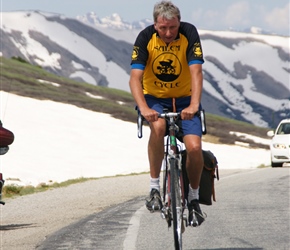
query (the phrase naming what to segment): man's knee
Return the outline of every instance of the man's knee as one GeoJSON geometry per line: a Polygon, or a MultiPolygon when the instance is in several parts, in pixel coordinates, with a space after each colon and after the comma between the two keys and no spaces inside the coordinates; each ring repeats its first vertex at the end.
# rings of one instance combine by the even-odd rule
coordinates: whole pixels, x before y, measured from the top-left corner
{"type": "Polygon", "coordinates": [[[163,138],[165,136],[166,128],[166,124],[162,121],[164,120],[159,119],[158,121],[151,123],[150,122],[151,135],[152,135],[159,138],[163,138]]]}
{"type": "Polygon", "coordinates": [[[187,135],[189,136],[185,136],[184,139],[185,146],[188,154],[201,154],[201,138],[199,136],[191,135],[187,135]]]}

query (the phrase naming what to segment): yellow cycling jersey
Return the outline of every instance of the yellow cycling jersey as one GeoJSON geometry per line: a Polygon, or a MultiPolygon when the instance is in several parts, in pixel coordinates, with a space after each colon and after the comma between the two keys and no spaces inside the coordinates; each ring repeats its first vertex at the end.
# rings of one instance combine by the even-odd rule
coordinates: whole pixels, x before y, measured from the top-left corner
{"type": "Polygon", "coordinates": [[[144,70],[142,82],[143,86],[143,93],[152,95],[158,98],[175,98],[189,96],[191,95],[191,77],[189,69],[189,65],[194,64],[201,64],[204,62],[200,40],[198,33],[195,27],[189,23],[181,22],[178,37],[168,45],[159,37],[153,25],[150,26],[141,31],[135,42],[132,55],[131,68],[144,70]]]}

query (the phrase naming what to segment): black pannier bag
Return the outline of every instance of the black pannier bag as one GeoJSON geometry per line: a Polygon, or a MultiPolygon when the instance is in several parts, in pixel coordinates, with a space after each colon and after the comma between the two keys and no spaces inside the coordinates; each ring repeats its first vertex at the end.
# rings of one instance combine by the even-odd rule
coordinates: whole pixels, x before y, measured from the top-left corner
{"type": "MultiPolygon", "coordinates": [[[[204,161],[204,165],[201,177],[199,191],[199,200],[200,204],[207,205],[212,205],[212,201],[216,201],[214,184],[215,178],[219,181],[218,167],[218,163],[216,158],[212,152],[208,150],[202,150],[204,161]]],[[[187,199],[189,187],[189,182],[186,171],[186,150],[184,150],[180,153],[182,153],[182,162],[183,176],[185,192],[185,198],[187,199]]]]}

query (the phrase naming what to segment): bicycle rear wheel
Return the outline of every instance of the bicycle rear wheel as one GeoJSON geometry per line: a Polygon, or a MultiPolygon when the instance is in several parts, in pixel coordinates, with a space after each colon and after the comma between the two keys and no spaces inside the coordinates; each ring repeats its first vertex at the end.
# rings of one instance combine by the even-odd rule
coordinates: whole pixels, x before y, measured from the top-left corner
{"type": "Polygon", "coordinates": [[[179,179],[179,175],[178,162],[177,160],[173,158],[174,159],[170,159],[170,173],[171,201],[171,208],[173,223],[173,233],[174,237],[175,249],[181,250],[182,248],[182,209],[180,188],[179,179]]]}

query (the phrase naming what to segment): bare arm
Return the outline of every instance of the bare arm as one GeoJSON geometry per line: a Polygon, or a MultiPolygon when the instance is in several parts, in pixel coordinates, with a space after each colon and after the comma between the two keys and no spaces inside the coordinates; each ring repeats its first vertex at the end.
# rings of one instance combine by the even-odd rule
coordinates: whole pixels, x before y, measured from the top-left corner
{"type": "Polygon", "coordinates": [[[201,102],[201,98],[203,85],[203,80],[202,65],[200,64],[194,64],[190,66],[191,80],[191,102],[189,106],[183,110],[181,115],[182,119],[191,119],[196,112],[198,111],[200,102],[201,102]]]}
{"type": "Polygon", "coordinates": [[[132,69],[131,71],[129,84],[130,86],[131,92],[139,109],[141,113],[147,121],[152,122],[158,120],[158,114],[156,111],[149,108],[144,97],[142,86],[142,84],[143,70],[136,69],[132,69]]]}

